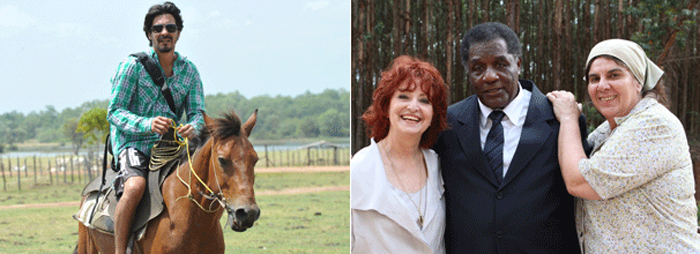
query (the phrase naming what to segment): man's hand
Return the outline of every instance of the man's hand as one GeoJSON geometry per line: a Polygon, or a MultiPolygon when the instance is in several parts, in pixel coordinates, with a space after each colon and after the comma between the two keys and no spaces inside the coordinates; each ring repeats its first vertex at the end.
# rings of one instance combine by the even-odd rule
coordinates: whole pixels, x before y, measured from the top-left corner
{"type": "Polygon", "coordinates": [[[164,117],[160,116],[156,116],[153,120],[151,124],[151,131],[158,134],[162,135],[166,133],[168,129],[172,124],[172,123],[171,119],[164,117]]]}
{"type": "Polygon", "coordinates": [[[180,135],[189,139],[193,139],[195,135],[195,133],[194,129],[190,124],[186,124],[186,125],[180,127],[179,126],[177,130],[180,135]]]}

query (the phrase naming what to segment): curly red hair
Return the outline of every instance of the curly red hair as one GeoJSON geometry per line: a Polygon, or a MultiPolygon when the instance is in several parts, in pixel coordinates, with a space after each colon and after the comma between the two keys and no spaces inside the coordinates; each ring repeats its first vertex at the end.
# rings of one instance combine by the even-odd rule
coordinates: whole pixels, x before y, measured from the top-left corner
{"type": "Polygon", "coordinates": [[[406,55],[402,55],[393,60],[389,68],[382,72],[381,78],[373,94],[373,103],[361,117],[366,123],[368,135],[374,138],[378,142],[386,137],[388,133],[390,125],[388,113],[388,108],[393,95],[405,81],[410,79],[408,86],[400,90],[411,92],[418,87],[426,94],[433,108],[433,116],[430,127],[423,133],[421,138],[420,147],[425,148],[430,148],[435,143],[439,132],[445,129],[447,125],[446,120],[447,102],[448,88],[440,74],[435,67],[428,63],[406,55]]]}

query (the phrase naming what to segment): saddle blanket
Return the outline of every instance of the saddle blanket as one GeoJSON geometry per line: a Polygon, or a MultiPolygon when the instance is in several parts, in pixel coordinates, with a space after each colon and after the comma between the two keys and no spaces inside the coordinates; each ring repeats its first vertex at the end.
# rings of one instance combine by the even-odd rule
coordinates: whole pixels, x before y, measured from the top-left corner
{"type": "MultiPolygon", "coordinates": [[[[78,212],[72,217],[89,228],[98,230],[104,233],[110,234],[114,234],[114,223],[112,217],[114,213],[117,203],[113,185],[118,173],[111,170],[106,170],[105,181],[104,186],[100,189],[101,177],[96,178],[86,185],[82,192],[82,196],[86,197],[78,212]]],[[[180,159],[174,159],[167,163],[157,171],[150,171],[148,174],[147,186],[148,192],[143,197],[137,208],[132,231],[135,235],[137,240],[142,239],[145,233],[148,222],[159,215],[164,209],[164,205],[161,188],[162,184],[170,173],[179,165],[180,159]]]]}

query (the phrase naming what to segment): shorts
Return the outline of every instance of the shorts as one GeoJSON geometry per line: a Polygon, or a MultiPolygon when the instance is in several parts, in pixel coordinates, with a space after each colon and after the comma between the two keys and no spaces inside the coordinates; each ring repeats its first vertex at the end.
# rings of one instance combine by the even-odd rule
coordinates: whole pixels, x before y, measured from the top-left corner
{"type": "Polygon", "coordinates": [[[123,193],[124,188],[124,184],[129,178],[133,177],[138,176],[146,178],[148,174],[149,157],[140,151],[130,147],[128,147],[119,154],[119,173],[115,180],[114,185],[115,194],[118,200],[123,193]]]}

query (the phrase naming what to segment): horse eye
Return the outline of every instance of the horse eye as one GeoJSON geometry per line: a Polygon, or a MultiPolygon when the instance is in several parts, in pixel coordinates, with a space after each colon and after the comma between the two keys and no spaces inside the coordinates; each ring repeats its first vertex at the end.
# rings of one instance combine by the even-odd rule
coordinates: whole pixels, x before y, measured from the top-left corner
{"type": "Polygon", "coordinates": [[[226,166],[228,164],[226,160],[227,159],[222,158],[218,158],[218,161],[221,166],[226,166]]]}

